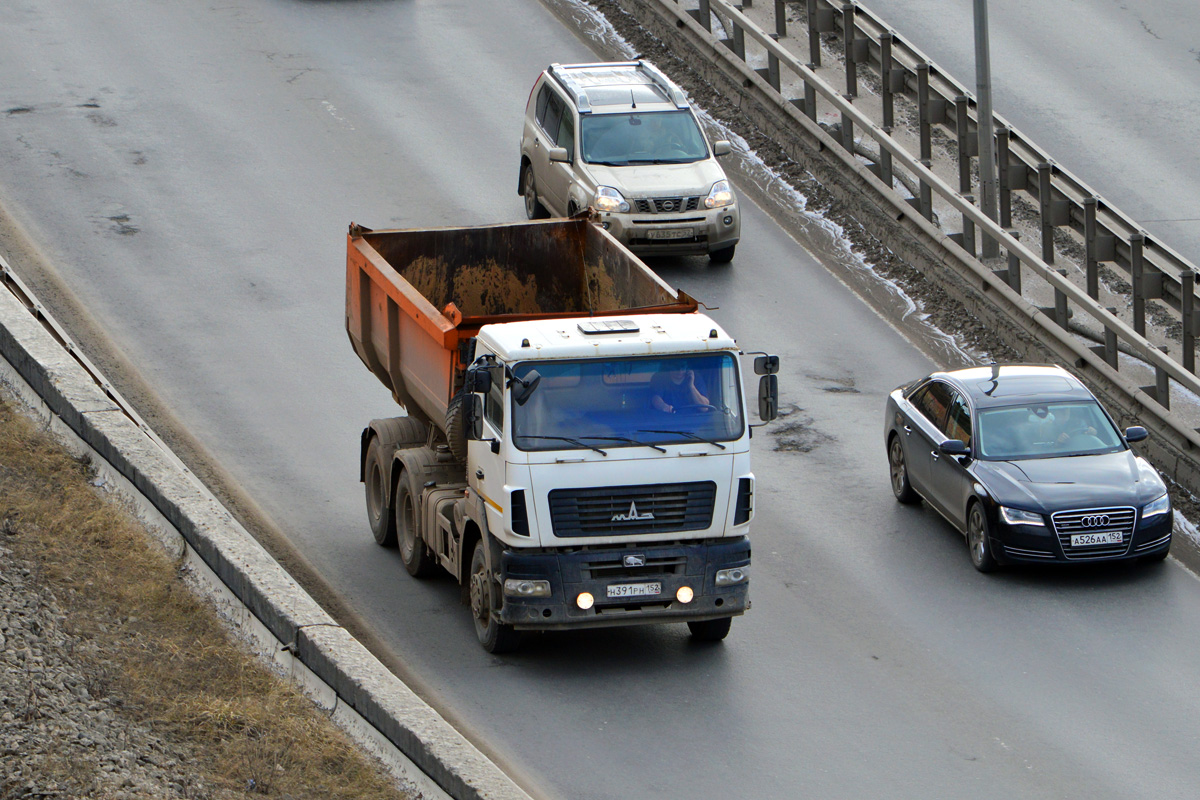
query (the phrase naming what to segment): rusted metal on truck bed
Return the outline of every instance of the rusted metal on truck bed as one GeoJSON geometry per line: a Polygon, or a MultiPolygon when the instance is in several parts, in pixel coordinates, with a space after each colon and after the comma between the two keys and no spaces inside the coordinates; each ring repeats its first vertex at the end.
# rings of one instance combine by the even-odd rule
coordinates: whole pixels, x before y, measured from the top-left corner
{"type": "Polygon", "coordinates": [[[482,226],[374,231],[351,223],[347,246],[346,328],[356,353],[410,414],[443,427],[448,402],[460,386],[465,354],[461,345],[476,335],[482,325],[526,320],[619,314],[688,313],[698,310],[696,300],[666,284],[620,243],[584,216],[569,219],[482,226]]]}

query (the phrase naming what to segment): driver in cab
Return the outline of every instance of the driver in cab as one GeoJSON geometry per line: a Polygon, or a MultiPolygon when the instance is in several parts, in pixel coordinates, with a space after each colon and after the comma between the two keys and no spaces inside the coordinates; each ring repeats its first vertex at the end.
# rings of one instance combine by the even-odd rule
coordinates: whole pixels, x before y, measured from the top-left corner
{"type": "Polygon", "coordinates": [[[687,368],[685,360],[679,359],[665,362],[651,381],[651,395],[650,404],[652,408],[665,413],[675,413],[676,409],[710,405],[709,401],[698,386],[694,370],[687,368]]]}

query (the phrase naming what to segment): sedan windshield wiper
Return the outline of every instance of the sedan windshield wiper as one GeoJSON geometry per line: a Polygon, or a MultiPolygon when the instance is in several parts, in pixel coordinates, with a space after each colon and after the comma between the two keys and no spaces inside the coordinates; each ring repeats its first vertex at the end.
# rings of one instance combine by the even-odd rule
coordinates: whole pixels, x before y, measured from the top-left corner
{"type": "MultiPolygon", "coordinates": [[[[556,440],[563,441],[585,448],[590,449],[607,457],[607,452],[598,447],[586,443],[577,439],[559,436],[530,435],[524,434],[514,434],[514,438],[546,440],[556,440]]],[[[587,438],[598,438],[596,437],[584,437],[587,438]]]]}
{"type": "Polygon", "coordinates": [[[675,430],[656,430],[640,429],[636,432],[667,434],[677,434],[694,440],[703,442],[714,446],[722,450],[726,450],[725,446],[715,441],[708,439],[687,431],[675,430]]]}
{"type": "Polygon", "coordinates": [[[629,437],[612,435],[614,436],[588,436],[578,437],[581,439],[597,439],[621,441],[649,447],[664,453],[667,453],[666,449],[654,444],[643,442],[629,437]]]}

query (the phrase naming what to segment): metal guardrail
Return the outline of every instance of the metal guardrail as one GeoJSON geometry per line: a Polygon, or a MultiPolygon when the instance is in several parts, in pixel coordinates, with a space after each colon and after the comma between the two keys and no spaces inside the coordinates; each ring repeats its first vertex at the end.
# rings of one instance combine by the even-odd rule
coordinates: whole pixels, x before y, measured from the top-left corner
{"type": "MultiPolygon", "coordinates": [[[[903,168],[919,182],[919,193],[907,202],[926,220],[931,219],[933,193],[963,216],[963,233],[951,236],[973,258],[975,233],[994,239],[1008,254],[1008,268],[992,272],[1019,293],[1023,268],[1052,286],[1056,304],[1042,311],[1064,331],[1075,308],[1103,326],[1105,343],[1090,350],[1115,371],[1119,370],[1118,349],[1122,346],[1155,370],[1155,384],[1141,388],[1145,397],[1169,413],[1171,383],[1200,396],[1200,381],[1194,373],[1193,338],[1195,329],[1194,270],[1181,256],[1149,238],[1132,220],[1111,206],[997,116],[1004,129],[998,137],[1001,221],[992,221],[977,208],[969,192],[970,158],[975,155],[970,114],[973,103],[964,87],[932,65],[921,52],[890,32],[882,22],[854,3],[831,4],[828,0],[808,0],[810,60],[820,67],[820,32],[833,30],[839,22],[845,46],[847,88],[843,95],[775,40],[786,33],[783,0],[774,0],[776,32],[769,35],[743,14],[741,8],[720,0],[698,0],[698,8],[682,9],[679,0],[657,0],[664,6],[677,6],[711,34],[714,14],[729,34],[721,43],[747,66],[747,40],[766,53],[768,67],[756,71],[784,103],[789,103],[816,123],[818,96],[841,114],[841,146],[854,154],[854,127],[877,143],[881,155],[871,169],[889,187],[894,169],[903,168]],[[1164,298],[1184,314],[1184,364],[1171,358],[1144,337],[1144,302],[1153,298],[1164,298]],[[1099,261],[1113,261],[1129,268],[1134,288],[1134,326],[1130,326],[1096,301],[1099,261]],[[1064,224],[1084,231],[1087,254],[1087,292],[1053,269],[1053,232],[1064,224]],[[1011,191],[1024,191],[1039,199],[1043,237],[1041,254],[1020,242],[1011,228],[1011,191]],[[932,125],[954,127],[963,157],[958,190],[932,172],[932,125]],[[894,95],[913,96],[918,106],[921,153],[916,158],[891,137],[894,95]],[[877,124],[852,104],[857,92],[857,65],[879,65],[882,71],[884,126],[877,124]],[[780,92],[785,72],[803,81],[804,98],[786,98],[780,92]]],[[[1195,445],[1200,445],[1196,433],[1177,421],[1171,426],[1195,445]]]]}

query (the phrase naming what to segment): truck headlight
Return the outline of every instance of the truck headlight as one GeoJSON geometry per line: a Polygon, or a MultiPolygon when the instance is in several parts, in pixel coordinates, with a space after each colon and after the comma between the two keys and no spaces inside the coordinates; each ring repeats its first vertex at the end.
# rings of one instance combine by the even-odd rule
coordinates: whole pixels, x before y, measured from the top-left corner
{"type": "Polygon", "coordinates": [[[631,209],[629,204],[618,190],[614,188],[605,186],[599,186],[596,190],[593,205],[596,210],[603,212],[627,212],[631,209]]]}
{"type": "Polygon", "coordinates": [[[1152,501],[1142,508],[1142,519],[1144,520],[1167,513],[1171,508],[1169,495],[1166,493],[1152,501]]]}
{"type": "Polygon", "coordinates": [[[1000,515],[1004,522],[1010,525],[1021,525],[1044,526],[1044,519],[1040,513],[1032,512],[1008,507],[1000,506],[1000,515]]]}
{"type": "Polygon", "coordinates": [[[719,587],[736,585],[742,583],[747,582],[749,577],[749,566],[744,566],[718,570],[715,574],[715,585],[719,587]]]}
{"type": "Polygon", "coordinates": [[[506,596],[519,597],[551,597],[551,582],[544,580],[510,579],[504,581],[504,592],[506,596]]]}
{"type": "Polygon", "coordinates": [[[732,190],[728,181],[723,179],[714,183],[707,196],[704,201],[705,207],[711,209],[725,207],[734,204],[734,196],[732,190]]]}

